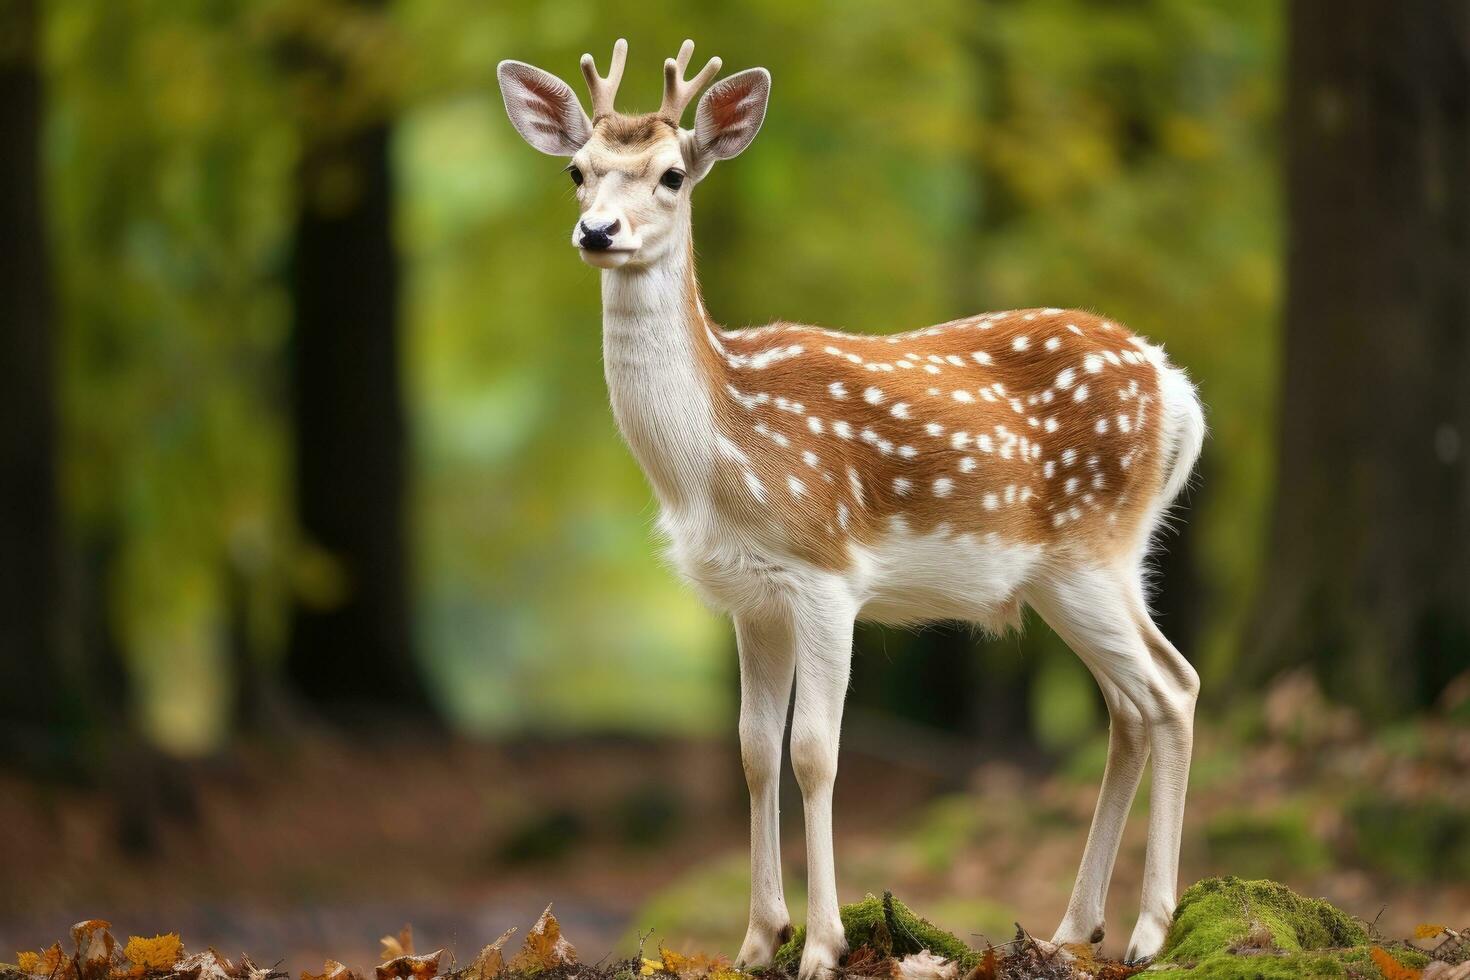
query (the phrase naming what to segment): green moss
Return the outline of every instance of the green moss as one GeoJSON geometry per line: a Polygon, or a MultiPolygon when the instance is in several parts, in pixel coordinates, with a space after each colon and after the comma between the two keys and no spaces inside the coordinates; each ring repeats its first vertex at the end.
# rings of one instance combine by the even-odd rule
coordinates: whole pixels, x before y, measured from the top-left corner
{"type": "MultiPolygon", "coordinates": [[[[957,961],[965,971],[977,964],[980,955],[956,937],[915,914],[906,906],[886,893],[881,899],[870,894],[862,902],[842,906],[840,915],[849,949],[870,945],[887,950],[900,957],[926,949],[938,956],[957,961]]],[[[800,962],[805,940],[805,926],[797,929],[791,940],[781,947],[776,954],[773,967],[783,973],[794,974],[800,962]]]]}
{"type": "Polygon", "coordinates": [[[1292,953],[1360,946],[1369,941],[1365,932],[1350,916],[1325,901],[1304,898],[1280,883],[1269,881],[1246,881],[1233,877],[1205,879],[1188,889],[1180,899],[1171,928],[1158,958],[1159,962],[1181,964],[1201,963],[1214,956],[1229,955],[1232,949],[1265,949],[1292,953]]]}

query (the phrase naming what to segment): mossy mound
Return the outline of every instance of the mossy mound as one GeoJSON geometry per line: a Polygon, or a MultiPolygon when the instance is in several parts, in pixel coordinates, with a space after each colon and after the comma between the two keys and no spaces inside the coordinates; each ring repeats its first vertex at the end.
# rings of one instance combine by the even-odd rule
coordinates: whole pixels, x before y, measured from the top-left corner
{"type": "Polygon", "coordinates": [[[1173,923],[1157,960],[1169,963],[1197,963],[1213,955],[1236,949],[1271,949],[1292,952],[1360,946],[1369,942],[1366,932],[1350,916],[1325,901],[1304,898],[1282,884],[1268,880],[1246,881],[1232,877],[1204,879],[1189,888],[1179,900],[1173,923]]]}
{"type": "MultiPolygon", "coordinates": [[[[882,953],[900,957],[926,950],[937,956],[959,962],[964,972],[978,963],[981,955],[951,933],[941,929],[919,916],[886,891],[882,899],[870,894],[862,901],[842,906],[839,912],[850,951],[867,945],[882,953]]],[[[773,965],[774,970],[793,976],[799,965],[803,951],[806,931],[804,926],[797,929],[790,940],[777,951],[773,965]]]]}
{"type": "MultiPolygon", "coordinates": [[[[1326,901],[1304,898],[1280,883],[1227,877],[1206,879],[1189,888],[1179,900],[1172,927],[1149,978],[1160,980],[1230,980],[1237,977],[1270,980],[1304,977],[1346,977],[1378,975],[1370,954],[1370,937],[1358,922],[1326,901]]],[[[1423,966],[1423,957],[1407,949],[1386,951],[1404,965],[1423,966]]]]}

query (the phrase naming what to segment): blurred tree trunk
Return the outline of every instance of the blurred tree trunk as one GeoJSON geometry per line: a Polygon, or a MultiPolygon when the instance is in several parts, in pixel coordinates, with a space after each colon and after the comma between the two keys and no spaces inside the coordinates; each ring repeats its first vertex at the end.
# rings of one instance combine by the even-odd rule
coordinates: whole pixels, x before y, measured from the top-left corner
{"type": "MultiPolygon", "coordinates": [[[[398,713],[429,714],[431,706],[415,655],[410,620],[406,519],[407,441],[400,373],[399,278],[393,238],[393,201],[389,126],[380,113],[369,112],[371,118],[303,126],[304,153],[298,176],[299,205],[291,277],[295,319],[291,345],[297,512],[305,543],[328,561],[307,560],[293,616],[287,661],[288,675],[299,692],[330,715],[388,706],[398,713]]],[[[309,40],[298,53],[301,70],[312,74],[328,107],[348,107],[364,97],[349,67],[309,40]]]]}
{"type": "Polygon", "coordinates": [[[0,160],[0,715],[10,738],[50,738],[74,708],[63,664],[61,634],[62,577],[56,453],[57,449],[54,323],[40,159],[42,96],[38,45],[39,19],[36,0],[18,0],[0,7],[0,160]]]}
{"type": "Polygon", "coordinates": [[[1328,690],[1381,717],[1429,702],[1450,676],[1470,666],[1470,295],[1470,4],[1463,0],[1385,4],[1370,0],[1294,0],[1290,8],[1286,133],[1289,236],[1279,462],[1272,548],[1247,680],[1257,680],[1290,665],[1309,664],[1328,690]]]}

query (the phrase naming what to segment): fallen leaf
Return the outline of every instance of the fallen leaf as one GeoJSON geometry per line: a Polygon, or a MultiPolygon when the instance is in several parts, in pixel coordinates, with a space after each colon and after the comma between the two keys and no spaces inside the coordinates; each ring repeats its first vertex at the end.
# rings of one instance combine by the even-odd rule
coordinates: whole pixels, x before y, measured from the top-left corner
{"type": "Polygon", "coordinates": [[[385,936],[380,939],[382,946],[379,958],[380,962],[388,961],[414,953],[412,929],[411,924],[404,924],[397,937],[391,936],[385,936]]]}
{"type": "Polygon", "coordinates": [[[169,971],[183,954],[183,945],[178,933],[169,933],[149,938],[138,936],[130,936],[123,950],[124,957],[136,968],[139,973],[151,971],[169,971]]]}
{"type": "Polygon", "coordinates": [[[926,949],[903,957],[897,961],[896,976],[905,980],[957,980],[959,973],[959,964],[954,961],[942,958],[926,949]]]}
{"type": "Polygon", "coordinates": [[[438,975],[440,961],[444,953],[443,948],[423,955],[402,955],[381,964],[376,968],[377,980],[431,980],[438,975]]]}
{"type": "Polygon", "coordinates": [[[96,980],[107,975],[111,970],[116,949],[116,942],[110,931],[111,922],[101,919],[90,919],[79,922],[72,926],[71,933],[75,946],[78,968],[83,980],[96,980]]]}
{"type": "Polygon", "coordinates": [[[557,966],[577,963],[575,948],[561,934],[559,924],[551,911],[552,906],[548,905],[527,935],[523,946],[508,966],[513,972],[534,973],[557,966]]]}
{"type": "Polygon", "coordinates": [[[190,980],[235,980],[233,964],[212,948],[178,960],[173,969],[173,976],[190,980]]]}
{"type": "Polygon", "coordinates": [[[300,980],[360,980],[357,974],[338,961],[328,960],[324,963],[323,972],[319,974],[311,974],[305,971],[301,973],[300,980]]]}
{"type": "Polygon", "coordinates": [[[1375,946],[1370,949],[1370,956],[1386,980],[1422,980],[1422,970],[1405,966],[1399,962],[1380,946],[1375,946]]]}
{"type": "Polygon", "coordinates": [[[500,974],[504,967],[503,951],[507,941],[518,930],[515,926],[505,932],[494,942],[484,947],[465,972],[467,980],[492,980],[500,974]]]}
{"type": "Polygon", "coordinates": [[[640,973],[644,976],[651,976],[656,973],[665,971],[665,966],[662,961],[643,958],[641,961],[640,973]]]}
{"type": "Polygon", "coordinates": [[[1436,924],[1420,924],[1415,927],[1414,932],[1415,939],[1429,939],[1434,938],[1446,932],[1447,926],[1436,924]]]}
{"type": "Polygon", "coordinates": [[[237,972],[238,980],[283,980],[289,975],[273,968],[258,967],[248,955],[242,954],[237,972]]]}
{"type": "Polygon", "coordinates": [[[971,971],[964,980],[996,980],[998,973],[998,959],[994,946],[988,946],[980,962],[971,971]]]}
{"type": "Polygon", "coordinates": [[[59,942],[44,951],[18,954],[19,964],[24,971],[34,976],[51,978],[61,980],[74,976],[73,959],[66,956],[59,942]]]}

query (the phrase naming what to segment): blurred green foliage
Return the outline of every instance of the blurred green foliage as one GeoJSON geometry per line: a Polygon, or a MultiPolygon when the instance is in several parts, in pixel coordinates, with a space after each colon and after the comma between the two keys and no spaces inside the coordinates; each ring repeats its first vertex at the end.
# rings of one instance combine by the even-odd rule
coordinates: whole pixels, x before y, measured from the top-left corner
{"type": "MultiPolygon", "coordinates": [[[[558,164],[525,148],[506,122],[492,73],[501,57],[532,61],[575,83],[581,51],[603,58],[617,35],[632,44],[623,107],[654,105],[661,62],[687,34],[733,69],[761,63],[774,74],[771,112],[753,150],[714,172],[696,194],[696,232],[708,307],[729,326],[786,318],[877,333],[912,328],[981,309],[1054,304],[1104,310],[1166,345],[1199,381],[1213,427],[1208,495],[1195,519],[1210,616],[1198,658],[1208,679],[1227,671],[1254,582],[1268,490],[1279,234],[1274,176],[1280,5],[1266,0],[937,0],[917,7],[870,1],[696,5],[653,2],[398,0],[383,12],[311,0],[55,0],[45,5],[46,157],[63,316],[67,494],[74,529],[115,549],[105,585],[147,732],[179,752],[214,746],[228,730],[228,582],[243,582],[249,654],[269,666],[280,655],[289,594],[334,588],[323,562],[293,532],[283,387],[293,175],[302,133],[386,110],[395,124],[398,234],[407,291],[402,317],[416,477],[412,501],[418,634],[432,683],[455,724],[476,731],[601,729],[723,731],[733,707],[728,633],[659,564],[650,495],[610,421],[601,375],[597,278],[565,245],[574,203],[558,164]],[[285,38],[306,31],[343,51],[359,99],[327,106],[280,56],[285,38]]],[[[1066,746],[1082,737],[1060,716],[1045,720],[1047,741],[1066,746]]]]}

